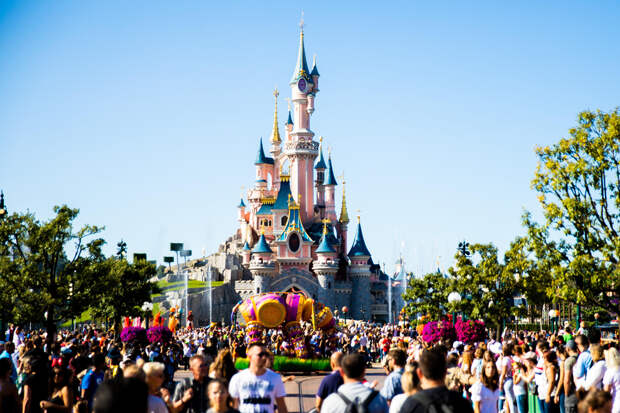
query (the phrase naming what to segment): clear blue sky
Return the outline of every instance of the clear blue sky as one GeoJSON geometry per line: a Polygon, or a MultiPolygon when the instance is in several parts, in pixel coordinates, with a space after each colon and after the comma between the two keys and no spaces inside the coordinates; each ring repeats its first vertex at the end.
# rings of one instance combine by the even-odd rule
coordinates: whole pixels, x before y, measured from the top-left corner
{"type": "Polygon", "coordinates": [[[520,218],[524,208],[539,211],[530,183],[536,163],[533,147],[554,143],[574,125],[577,113],[585,109],[611,110],[620,104],[620,5],[616,1],[498,2],[309,2],[36,1],[0,1],[0,183],[11,211],[31,211],[44,220],[50,216],[54,205],[64,203],[81,209],[80,223],[104,225],[109,254],[122,237],[131,252],[144,252],[161,263],[171,242],[183,242],[199,256],[203,247],[210,253],[235,230],[240,187],[252,185],[258,137],[268,137],[272,126],[273,87],[280,88],[280,120],[284,122],[288,84],[296,59],[300,11],[305,10],[306,49],[310,58],[316,52],[322,78],[311,128],[331,145],[335,169],[346,174],[349,212],[361,211],[365,238],[376,262],[387,262],[389,270],[402,247],[410,271],[434,270],[439,255],[442,269],[451,265],[458,241],[493,242],[503,251],[521,230],[520,218]]]}

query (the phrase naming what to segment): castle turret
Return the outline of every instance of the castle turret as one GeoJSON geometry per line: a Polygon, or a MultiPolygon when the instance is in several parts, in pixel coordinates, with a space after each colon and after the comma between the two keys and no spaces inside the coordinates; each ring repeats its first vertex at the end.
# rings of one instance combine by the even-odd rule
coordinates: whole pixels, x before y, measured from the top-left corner
{"type": "Polygon", "coordinates": [[[317,191],[317,199],[316,203],[320,210],[320,216],[323,217],[325,205],[324,188],[323,184],[324,182],[325,169],[327,168],[324,158],[322,148],[322,142],[324,138],[320,137],[319,154],[318,160],[314,167],[316,171],[316,175],[315,184],[317,191]]]}
{"type": "Polygon", "coordinates": [[[313,263],[313,269],[317,277],[320,287],[318,291],[318,301],[335,310],[335,303],[333,291],[334,285],[334,279],[335,275],[338,270],[338,265],[337,252],[328,241],[327,237],[328,233],[327,226],[328,220],[323,220],[323,233],[318,247],[315,252],[318,258],[313,263]]]}
{"type": "Polygon", "coordinates": [[[352,317],[355,319],[368,319],[371,315],[370,274],[371,276],[369,262],[371,255],[366,246],[363,235],[360,222],[360,218],[358,215],[358,220],[357,231],[350,251],[348,255],[351,262],[350,271],[350,275],[352,283],[351,302],[352,317]]]}
{"type": "Polygon", "coordinates": [[[275,263],[273,259],[273,252],[269,246],[262,232],[260,238],[251,252],[251,257],[249,265],[249,269],[253,275],[255,292],[258,293],[269,291],[275,274],[275,263]]]}
{"type": "Polygon", "coordinates": [[[320,75],[317,68],[316,61],[316,55],[314,55],[313,60],[313,66],[310,74],[312,77],[314,85],[314,91],[315,93],[319,91],[318,85],[320,75]]]}
{"type": "Polygon", "coordinates": [[[290,101],[289,100],[288,107],[288,116],[287,120],[285,124],[287,133],[287,138],[290,139],[290,135],[293,129],[293,125],[292,116],[290,105],[290,101]]]}
{"type": "Polygon", "coordinates": [[[241,251],[242,259],[242,263],[246,268],[249,266],[251,254],[251,250],[247,241],[246,240],[241,251]]]}
{"type": "Polygon", "coordinates": [[[269,177],[269,174],[273,172],[274,159],[266,156],[264,150],[261,137],[259,141],[259,146],[255,162],[256,170],[256,182],[255,187],[258,189],[263,189],[263,190],[267,188],[267,181],[269,177]]]}
{"type": "Polygon", "coordinates": [[[245,210],[246,206],[244,200],[243,202],[243,198],[242,197],[238,206],[238,219],[239,221],[243,221],[245,220],[244,215],[245,217],[245,210]]]}
{"type": "Polygon", "coordinates": [[[331,158],[331,154],[329,154],[328,159],[328,163],[327,170],[325,174],[326,179],[323,186],[324,190],[325,218],[333,222],[337,221],[335,206],[335,189],[337,182],[334,175],[332,162],[331,158]]]}
{"type": "Polygon", "coordinates": [[[341,243],[341,251],[347,251],[347,238],[349,218],[346,203],[346,181],[343,180],[342,185],[343,183],[342,201],[339,222],[339,236],[341,243]]]}
{"type": "Polygon", "coordinates": [[[274,161],[273,174],[273,182],[276,183],[280,181],[278,180],[280,167],[278,160],[281,152],[281,145],[280,147],[282,141],[280,136],[278,124],[278,112],[277,99],[279,95],[277,88],[274,91],[275,104],[274,113],[274,117],[272,131],[270,139],[271,145],[270,152],[274,161]]]}

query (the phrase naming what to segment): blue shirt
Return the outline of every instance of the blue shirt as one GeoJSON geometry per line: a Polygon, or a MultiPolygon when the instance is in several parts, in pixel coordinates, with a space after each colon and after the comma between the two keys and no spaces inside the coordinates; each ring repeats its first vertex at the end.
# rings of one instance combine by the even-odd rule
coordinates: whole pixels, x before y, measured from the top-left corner
{"type": "Polygon", "coordinates": [[[338,390],[339,386],[343,384],[343,379],[338,370],[336,370],[322,379],[318,390],[316,396],[317,396],[324,400],[331,394],[336,392],[338,390]]]}
{"type": "Polygon", "coordinates": [[[593,363],[591,355],[588,349],[580,353],[575,364],[573,368],[573,376],[577,379],[581,378],[585,378],[586,373],[591,367],[593,363]]]}
{"type": "Polygon", "coordinates": [[[395,396],[399,394],[403,393],[401,382],[401,378],[404,371],[404,368],[397,368],[390,373],[387,377],[383,387],[380,393],[385,399],[389,401],[395,396]]]}
{"type": "Polygon", "coordinates": [[[0,359],[3,358],[8,358],[11,362],[11,377],[10,375],[11,380],[15,383],[17,379],[17,372],[11,356],[5,349],[0,355],[0,359]]]}
{"type": "Polygon", "coordinates": [[[83,378],[81,384],[81,388],[86,391],[86,395],[88,399],[88,404],[90,409],[92,409],[92,405],[93,397],[99,385],[103,382],[104,376],[104,372],[97,372],[93,369],[90,369],[83,378]]]}

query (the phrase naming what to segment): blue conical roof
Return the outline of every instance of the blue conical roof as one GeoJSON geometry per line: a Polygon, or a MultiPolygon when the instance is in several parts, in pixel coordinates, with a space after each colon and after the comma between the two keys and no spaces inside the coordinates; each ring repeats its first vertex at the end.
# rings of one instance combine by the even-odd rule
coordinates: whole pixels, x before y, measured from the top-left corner
{"type": "Polygon", "coordinates": [[[328,166],[326,174],[327,178],[326,179],[325,185],[337,185],[337,182],[334,175],[331,157],[331,155],[330,154],[328,161],[328,166]]]}
{"type": "Polygon", "coordinates": [[[241,249],[245,251],[249,251],[251,250],[247,241],[244,244],[243,248],[241,249]]]}
{"type": "Polygon", "coordinates": [[[291,83],[296,81],[303,76],[306,80],[310,80],[309,76],[310,72],[308,68],[305,51],[304,42],[304,36],[303,31],[300,34],[300,41],[297,61],[293,75],[291,79],[291,83]]]}
{"type": "Polygon", "coordinates": [[[275,202],[272,207],[272,210],[288,210],[288,200],[291,193],[290,187],[290,183],[288,178],[281,177],[280,188],[275,202]]]}
{"type": "Polygon", "coordinates": [[[261,235],[257,243],[252,251],[252,253],[273,253],[273,252],[266,241],[264,234],[261,234],[261,235]]]}
{"type": "Polygon", "coordinates": [[[313,59],[313,66],[310,74],[313,76],[320,76],[320,75],[317,68],[316,61],[316,54],[313,59]]]}
{"type": "Polygon", "coordinates": [[[316,251],[314,252],[319,253],[336,253],[336,251],[330,244],[327,240],[327,231],[324,231],[323,235],[322,236],[318,247],[316,251]]]}
{"type": "Polygon", "coordinates": [[[366,246],[363,235],[360,222],[358,218],[357,231],[351,248],[348,255],[349,257],[360,256],[366,256],[370,257],[371,255],[366,246]]]}
{"type": "Polygon", "coordinates": [[[319,169],[323,169],[323,171],[327,167],[325,162],[322,150],[322,143],[321,141],[319,148],[319,158],[314,168],[314,169],[318,170],[319,169]]]}
{"type": "Polygon", "coordinates": [[[243,199],[242,197],[238,206],[238,208],[242,208],[246,207],[246,205],[243,200],[243,199]]]}
{"type": "Polygon", "coordinates": [[[290,109],[288,112],[288,118],[286,124],[289,125],[293,125],[292,116],[290,109]]]}
{"type": "Polygon", "coordinates": [[[262,140],[262,136],[259,141],[259,148],[257,153],[257,157],[255,163],[255,165],[266,164],[274,164],[274,160],[271,158],[265,156],[265,153],[263,147],[262,140]]]}

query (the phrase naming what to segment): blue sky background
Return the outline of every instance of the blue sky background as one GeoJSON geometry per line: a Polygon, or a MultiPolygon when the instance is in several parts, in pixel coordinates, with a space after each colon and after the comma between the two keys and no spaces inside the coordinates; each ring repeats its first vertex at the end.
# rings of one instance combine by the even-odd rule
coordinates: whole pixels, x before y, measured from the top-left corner
{"type": "Polygon", "coordinates": [[[236,229],[236,208],[242,187],[252,185],[258,137],[268,138],[271,130],[274,86],[280,88],[280,122],[284,122],[289,81],[296,60],[300,11],[305,10],[306,48],[309,58],[316,52],[321,79],[311,128],[331,145],[335,169],[346,174],[349,212],[360,210],[366,241],[375,261],[386,262],[389,270],[402,248],[409,270],[424,272],[451,265],[458,241],[493,242],[503,251],[521,230],[522,209],[538,210],[535,193],[529,187],[536,163],[533,147],[554,143],[574,125],[577,113],[585,109],[611,110],[620,104],[620,5],[616,1],[498,2],[307,2],[35,1],[0,1],[0,183],[11,211],[31,211],[43,219],[51,217],[53,205],[65,203],[81,210],[79,223],[104,225],[109,254],[122,237],[131,252],[144,252],[161,263],[171,242],[182,242],[197,255],[212,251],[236,229]]]}

